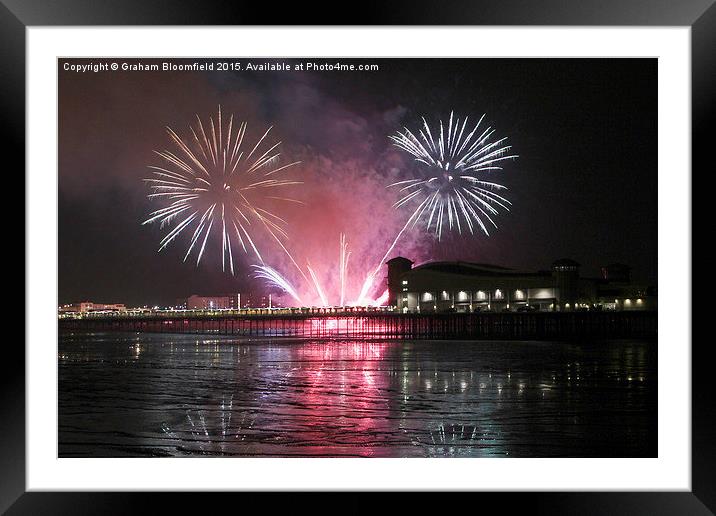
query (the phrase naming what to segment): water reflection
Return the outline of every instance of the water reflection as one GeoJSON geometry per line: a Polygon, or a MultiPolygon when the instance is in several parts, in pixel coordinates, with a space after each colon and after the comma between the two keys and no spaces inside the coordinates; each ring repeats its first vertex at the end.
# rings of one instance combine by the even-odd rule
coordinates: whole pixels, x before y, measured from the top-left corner
{"type": "Polygon", "coordinates": [[[141,455],[440,457],[549,456],[656,456],[656,351],[654,342],[621,341],[586,344],[531,342],[366,342],[243,341],[230,338],[202,339],[192,335],[72,334],[61,336],[58,356],[59,372],[60,456],[99,456],[141,455]]]}
{"type": "Polygon", "coordinates": [[[211,410],[196,410],[186,409],[185,418],[172,425],[166,422],[162,423],[161,428],[168,438],[175,442],[178,451],[193,454],[224,455],[230,453],[230,449],[238,442],[244,442],[249,436],[255,421],[249,413],[233,409],[233,393],[227,402],[226,397],[222,398],[221,404],[211,410]]]}

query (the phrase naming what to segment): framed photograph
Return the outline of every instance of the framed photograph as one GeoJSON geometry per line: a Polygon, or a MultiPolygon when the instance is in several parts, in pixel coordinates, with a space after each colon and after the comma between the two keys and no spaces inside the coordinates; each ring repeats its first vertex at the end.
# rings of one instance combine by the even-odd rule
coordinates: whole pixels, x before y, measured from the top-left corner
{"type": "Polygon", "coordinates": [[[234,4],[178,2],[171,9],[129,1],[101,7],[75,2],[2,2],[1,15],[7,155],[18,155],[24,141],[26,206],[26,348],[9,348],[5,374],[2,505],[10,514],[78,512],[129,513],[147,502],[146,491],[471,491],[503,510],[526,502],[546,513],[711,514],[716,506],[707,350],[691,343],[691,170],[706,166],[706,131],[714,117],[716,7],[707,0],[667,7],[643,0],[612,7],[544,2],[526,9],[520,2],[468,2],[441,6],[394,3],[357,13],[350,26],[318,25],[309,13],[245,11],[234,4]]]}

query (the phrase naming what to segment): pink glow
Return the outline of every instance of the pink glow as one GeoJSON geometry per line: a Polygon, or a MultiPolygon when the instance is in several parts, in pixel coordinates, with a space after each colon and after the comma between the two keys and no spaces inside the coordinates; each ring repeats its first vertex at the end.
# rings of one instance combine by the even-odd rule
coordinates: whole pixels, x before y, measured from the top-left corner
{"type": "Polygon", "coordinates": [[[386,306],[388,302],[389,294],[389,293],[388,289],[386,289],[381,296],[376,299],[373,303],[373,306],[379,307],[380,306],[386,306]]]}
{"type": "MultiPolygon", "coordinates": [[[[352,253],[348,249],[348,244],[345,234],[341,232],[335,260],[331,262],[328,256],[322,267],[306,264],[305,268],[311,281],[300,281],[307,278],[300,268],[290,279],[282,276],[279,272],[271,268],[271,272],[277,276],[274,285],[293,293],[290,298],[283,300],[296,306],[298,301],[304,306],[328,307],[333,306],[386,306],[389,298],[388,290],[384,289],[381,295],[376,297],[375,290],[381,286],[376,280],[376,276],[380,274],[381,266],[367,273],[364,281],[360,283],[360,273],[355,273],[348,265],[348,257],[352,253]],[[354,301],[346,303],[353,295],[354,301]]],[[[388,249],[393,249],[397,242],[396,238],[388,249]]],[[[260,276],[266,279],[268,275],[264,274],[260,276]]],[[[385,259],[386,253],[380,263],[385,259]]]]}

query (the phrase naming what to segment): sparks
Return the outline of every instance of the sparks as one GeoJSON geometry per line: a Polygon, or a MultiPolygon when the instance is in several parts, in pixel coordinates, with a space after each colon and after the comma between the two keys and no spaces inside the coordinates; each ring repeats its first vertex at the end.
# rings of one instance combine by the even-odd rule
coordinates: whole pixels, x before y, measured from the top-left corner
{"type": "Polygon", "coordinates": [[[298,268],[283,242],[288,236],[285,230],[286,221],[265,207],[265,202],[270,199],[292,202],[301,202],[284,195],[285,188],[301,183],[283,175],[299,161],[281,164],[278,148],[282,142],[268,143],[270,126],[253,145],[248,143],[246,122],[235,124],[233,115],[226,121],[222,119],[222,111],[219,105],[216,121],[211,116],[206,125],[197,114],[195,126],[189,126],[190,136],[184,140],[172,128],[166,128],[170,139],[178,150],[155,151],[162,164],[149,166],[154,176],[145,180],[151,187],[149,198],[162,200],[166,204],[151,213],[142,225],[159,222],[161,228],[174,224],[160,242],[159,251],[164,250],[180,233],[192,233],[184,261],[188,259],[192,252],[197,252],[196,265],[200,263],[212,230],[221,233],[222,271],[228,266],[234,275],[234,247],[238,244],[245,254],[253,254],[260,264],[265,264],[254,233],[258,227],[278,244],[298,268]]]}
{"type": "Polygon", "coordinates": [[[440,241],[446,224],[448,230],[462,233],[466,228],[472,235],[477,229],[489,236],[488,225],[498,228],[494,218],[498,213],[499,208],[509,211],[510,201],[496,192],[508,189],[504,185],[484,180],[482,175],[486,172],[502,169],[501,165],[504,161],[517,159],[518,155],[509,153],[511,146],[505,144],[507,137],[492,141],[495,130],[491,127],[481,128],[484,114],[470,131],[467,116],[463,121],[451,112],[448,124],[439,121],[439,130],[433,132],[423,116],[423,127],[418,129],[417,135],[406,127],[389,137],[395,146],[409,153],[421,166],[421,177],[392,183],[389,187],[400,187],[401,197],[394,205],[395,209],[413,202],[417,205],[404,229],[426,219],[426,230],[433,230],[440,241]]]}
{"type": "Polygon", "coordinates": [[[307,268],[309,272],[314,286],[322,304],[323,307],[329,306],[328,301],[321,284],[317,276],[312,267],[308,263],[307,268]]]}
{"type": "Polygon", "coordinates": [[[291,283],[287,280],[277,271],[271,267],[266,265],[254,265],[255,272],[254,277],[266,280],[271,285],[279,288],[289,294],[300,306],[301,300],[291,283]]]}
{"type": "Polygon", "coordinates": [[[344,306],[345,302],[345,291],[348,267],[348,262],[351,253],[348,250],[348,246],[345,234],[341,233],[340,238],[339,267],[340,291],[340,306],[344,306]]]}

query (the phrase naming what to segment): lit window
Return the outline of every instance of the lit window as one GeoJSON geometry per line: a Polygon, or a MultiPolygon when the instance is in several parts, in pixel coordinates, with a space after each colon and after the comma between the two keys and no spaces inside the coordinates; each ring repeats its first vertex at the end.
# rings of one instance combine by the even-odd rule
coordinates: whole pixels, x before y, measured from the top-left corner
{"type": "Polygon", "coordinates": [[[495,294],[495,298],[497,299],[501,299],[503,298],[503,294],[501,290],[500,289],[496,289],[495,294]]]}
{"type": "Polygon", "coordinates": [[[425,302],[433,301],[433,296],[431,293],[427,292],[426,292],[422,294],[421,300],[425,302]]]}
{"type": "Polygon", "coordinates": [[[477,291],[476,296],[478,300],[483,300],[487,297],[486,296],[485,292],[480,290],[481,291],[477,291]]]}

